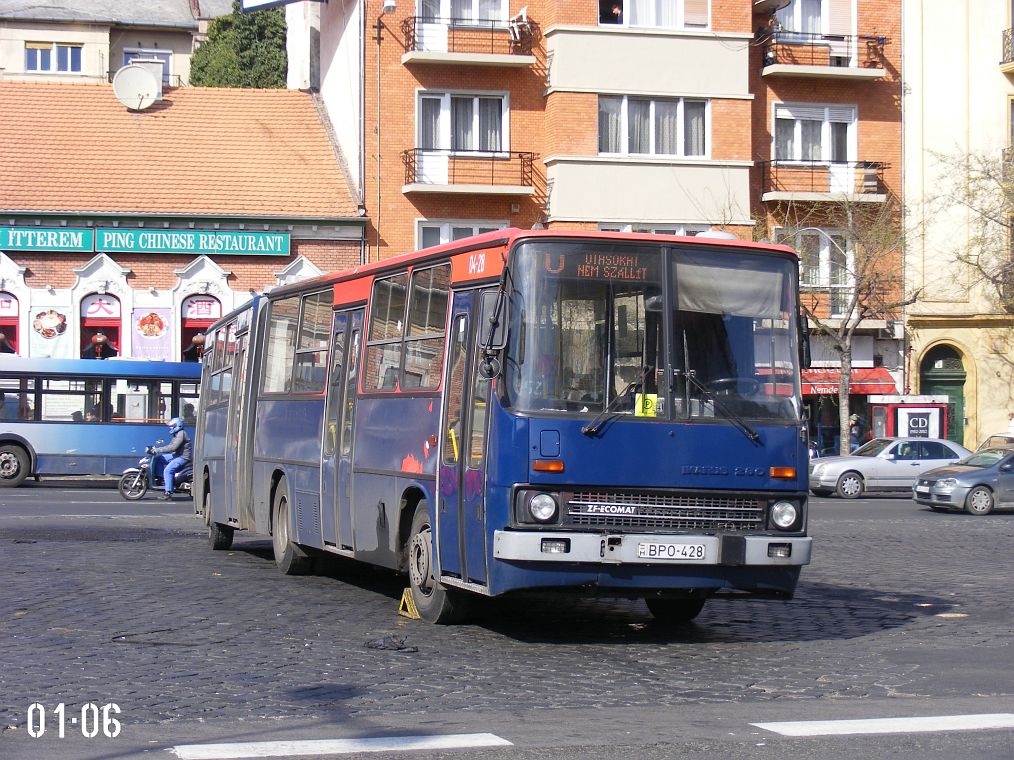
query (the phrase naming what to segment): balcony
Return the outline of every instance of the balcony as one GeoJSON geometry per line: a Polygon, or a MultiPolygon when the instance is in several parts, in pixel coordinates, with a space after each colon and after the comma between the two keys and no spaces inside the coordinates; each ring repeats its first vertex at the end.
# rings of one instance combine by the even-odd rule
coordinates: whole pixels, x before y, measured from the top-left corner
{"type": "Polygon", "coordinates": [[[883,174],[886,165],[879,162],[845,162],[777,160],[756,163],[761,170],[762,192],[762,201],[837,201],[845,199],[863,202],[886,202],[886,190],[883,174]]]}
{"type": "Polygon", "coordinates": [[[826,35],[779,31],[768,35],[762,50],[763,61],[762,76],[783,76],[858,79],[881,79],[885,77],[883,50],[888,41],[886,37],[873,35],[826,35]]]}
{"type": "Polygon", "coordinates": [[[405,183],[402,188],[402,193],[433,193],[528,196],[534,195],[533,168],[535,154],[530,152],[509,152],[426,150],[416,148],[401,152],[405,172],[405,183]]]}
{"type": "Polygon", "coordinates": [[[523,11],[508,21],[416,16],[407,18],[402,23],[405,52],[402,57],[402,63],[439,64],[461,64],[502,67],[527,67],[534,64],[532,23],[527,19],[527,10],[523,11]]]}
{"type": "Polygon", "coordinates": [[[1002,51],[1000,63],[1000,69],[1003,74],[1014,74],[1014,29],[1007,29],[1002,32],[1002,51]]]}

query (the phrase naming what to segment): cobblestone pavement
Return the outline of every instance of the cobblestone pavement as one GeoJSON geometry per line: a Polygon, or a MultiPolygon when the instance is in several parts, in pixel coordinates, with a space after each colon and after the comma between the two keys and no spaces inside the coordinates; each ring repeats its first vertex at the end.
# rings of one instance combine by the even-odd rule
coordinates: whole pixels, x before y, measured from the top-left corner
{"type": "Polygon", "coordinates": [[[178,517],[144,521],[72,520],[55,529],[34,527],[30,520],[0,522],[0,638],[4,643],[0,673],[0,727],[23,723],[29,703],[117,703],[130,722],[329,715],[494,709],[505,704],[539,708],[920,696],[1014,695],[1011,655],[1014,515],[976,518],[915,512],[867,519],[814,518],[815,553],[794,601],[711,600],[695,624],[675,631],[658,627],[640,601],[532,599],[490,602],[472,624],[446,628],[407,620],[395,614],[403,581],[393,575],[344,562],[330,562],[322,575],[285,578],[274,569],[267,540],[239,534],[231,552],[211,552],[196,518],[178,517]],[[398,635],[416,652],[368,649],[367,641],[398,635]]]}

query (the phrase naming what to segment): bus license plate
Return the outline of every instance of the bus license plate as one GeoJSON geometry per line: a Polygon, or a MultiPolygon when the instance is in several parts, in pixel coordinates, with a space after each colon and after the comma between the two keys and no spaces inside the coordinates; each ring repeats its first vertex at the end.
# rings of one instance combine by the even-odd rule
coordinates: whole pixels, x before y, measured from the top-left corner
{"type": "Polygon", "coordinates": [[[637,558],[686,561],[702,561],[706,559],[706,546],[702,543],[673,543],[651,542],[638,542],[637,558]]]}

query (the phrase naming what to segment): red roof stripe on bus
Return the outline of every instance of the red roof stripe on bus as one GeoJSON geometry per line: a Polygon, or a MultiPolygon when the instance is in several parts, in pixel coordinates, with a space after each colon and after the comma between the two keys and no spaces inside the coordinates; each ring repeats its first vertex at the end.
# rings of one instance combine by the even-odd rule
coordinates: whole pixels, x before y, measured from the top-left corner
{"type": "Polygon", "coordinates": [[[272,297],[286,295],[290,292],[302,292],[309,286],[316,283],[327,285],[356,279],[367,275],[380,276],[390,272],[403,271],[409,267],[446,260],[458,254],[497,247],[503,245],[508,249],[519,240],[544,238],[549,239],[563,239],[582,238],[592,240],[665,243],[729,249],[739,248],[797,255],[792,248],[778,244],[713,238],[691,237],[642,233],[625,233],[583,230],[529,230],[517,228],[504,228],[438,246],[399,255],[346,270],[323,275],[310,281],[303,281],[272,290],[272,297]]]}
{"type": "Polygon", "coordinates": [[[364,277],[362,278],[338,282],[333,287],[334,296],[333,300],[334,306],[340,306],[348,304],[364,302],[368,300],[373,281],[373,277],[364,277]]]}

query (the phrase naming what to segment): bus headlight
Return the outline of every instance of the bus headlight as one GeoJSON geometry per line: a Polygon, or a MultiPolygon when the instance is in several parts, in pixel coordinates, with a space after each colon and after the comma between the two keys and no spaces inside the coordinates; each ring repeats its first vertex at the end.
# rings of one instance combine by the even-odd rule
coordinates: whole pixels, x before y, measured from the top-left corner
{"type": "Polygon", "coordinates": [[[780,501],[771,506],[770,513],[771,520],[777,528],[788,529],[796,522],[798,515],[797,507],[792,503],[785,501],[780,501]]]}
{"type": "Polygon", "coordinates": [[[529,512],[536,521],[544,523],[552,521],[556,516],[558,508],[556,500],[549,494],[542,493],[533,496],[529,503],[529,512]]]}

